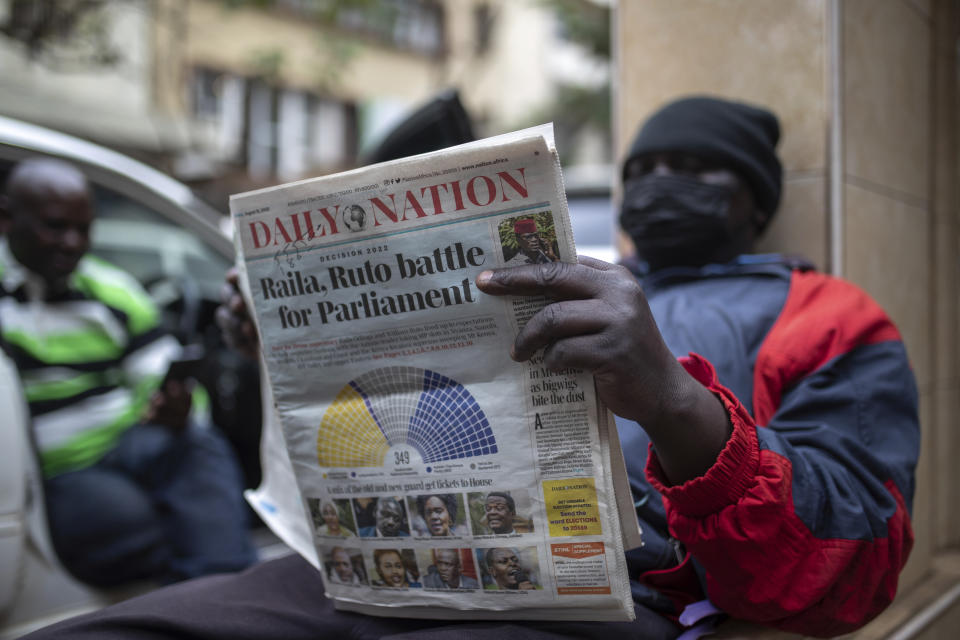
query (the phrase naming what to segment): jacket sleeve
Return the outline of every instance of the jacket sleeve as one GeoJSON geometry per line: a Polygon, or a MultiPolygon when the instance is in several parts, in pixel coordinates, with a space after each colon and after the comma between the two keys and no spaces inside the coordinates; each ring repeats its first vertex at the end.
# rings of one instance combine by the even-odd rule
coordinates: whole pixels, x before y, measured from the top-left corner
{"type": "Polygon", "coordinates": [[[689,372],[723,401],[734,429],[730,440],[709,472],[680,486],[669,486],[653,450],[648,460],[647,477],[663,495],[670,531],[704,568],[709,599],[735,617],[809,635],[828,636],[849,632],[865,624],[887,606],[896,593],[898,575],[907,559],[913,540],[909,517],[919,445],[916,387],[899,334],[880,307],[858,288],[822,274],[796,272],[782,312],[761,346],[754,369],[754,417],[718,379],[710,363],[694,354],[682,361],[689,372]]]}
{"type": "Polygon", "coordinates": [[[158,387],[171,359],[179,353],[180,347],[176,339],[162,328],[160,312],[149,295],[132,275],[92,256],[86,256],[82,271],[76,274],[77,285],[88,295],[103,303],[124,330],[123,335],[116,338],[123,348],[118,360],[124,375],[124,383],[134,391],[138,415],[145,409],[150,396],[158,387]]]}

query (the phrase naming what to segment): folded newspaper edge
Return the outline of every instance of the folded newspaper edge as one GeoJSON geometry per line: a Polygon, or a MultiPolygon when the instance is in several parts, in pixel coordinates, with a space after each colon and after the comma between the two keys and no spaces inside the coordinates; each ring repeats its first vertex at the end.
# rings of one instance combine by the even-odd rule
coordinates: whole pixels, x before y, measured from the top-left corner
{"type": "Polygon", "coordinates": [[[508,264],[509,238],[536,227],[541,247],[569,262],[576,259],[552,125],[543,125],[448,149],[231,197],[241,288],[261,335],[264,408],[261,485],[245,495],[262,520],[289,546],[319,569],[336,607],[377,615],[462,619],[626,620],[634,617],[624,550],[643,545],[613,415],[598,401],[591,377],[581,372],[553,373],[531,365],[502,362],[521,320],[537,311],[522,301],[491,300],[470,287],[479,270],[508,264]],[[422,511],[426,499],[444,498],[457,518],[442,535],[431,533],[422,511]],[[481,499],[500,501],[493,493],[509,494],[515,518],[511,533],[497,533],[481,499]],[[404,527],[397,534],[368,521],[370,505],[400,510],[404,527]],[[429,403],[435,421],[424,428],[448,449],[440,452],[412,429],[421,409],[429,403]],[[436,566],[456,550],[458,589],[436,566]],[[403,280],[446,285],[466,275],[459,285],[409,292],[403,280]],[[352,573],[336,574],[332,554],[349,555],[352,573]],[[321,523],[323,510],[345,522],[337,535],[321,523]],[[411,389],[410,372],[432,379],[424,388],[411,389]],[[453,391],[473,403],[468,411],[452,404],[453,391]],[[476,487],[500,489],[506,478],[516,483],[507,491],[469,491],[476,487]],[[513,571],[497,572],[490,557],[507,562],[513,571]],[[464,299],[483,311],[463,316],[464,299]],[[419,300],[420,309],[400,309],[404,300],[419,300]],[[398,426],[390,411],[411,414],[398,426]],[[406,191],[400,213],[395,184],[406,191]],[[552,233],[553,251],[543,243],[546,230],[552,233]],[[511,198],[540,201],[514,207],[511,198]],[[403,570],[387,577],[391,560],[403,570]],[[421,246],[438,248],[411,259],[421,246]],[[382,358],[388,366],[364,369],[382,358]],[[442,426],[458,420],[456,433],[442,426]],[[419,409],[409,408],[414,391],[419,409]],[[428,335],[445,335],[442,345],[428,335]],[[516,402],[527,407],[516,417],[516,402]],[[370,444],[371,433],[385,441],[370,444]],[[523,424],[533,414],[537,425],[523,424]]]}

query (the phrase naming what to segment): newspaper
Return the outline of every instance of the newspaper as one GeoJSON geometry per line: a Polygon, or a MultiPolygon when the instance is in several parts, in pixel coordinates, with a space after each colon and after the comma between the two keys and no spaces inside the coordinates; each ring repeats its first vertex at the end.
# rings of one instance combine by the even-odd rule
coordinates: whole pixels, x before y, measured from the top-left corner
{"type": "Polygon", "coordinates": [[[474,143],[344,173],[232,196],[231,201],[242,287],[255,314],[269,387],[264,401],[275,409],[263,432],[264,483],[247,497],[269,527],[322,572],[326,590],[338,608],[392,616],[446,618],[630,620],[634,614],[623,549],[641,544],[612,416],[597,400],[591,375],[578,370],[550,371],[537,356],[521,364],[508,357],[517,330],[547,302],[542,298],[502,298],[481,294],[474,281],[482,270],[533,261],[577,260],[551,126],[546,125],[474,143]]]}

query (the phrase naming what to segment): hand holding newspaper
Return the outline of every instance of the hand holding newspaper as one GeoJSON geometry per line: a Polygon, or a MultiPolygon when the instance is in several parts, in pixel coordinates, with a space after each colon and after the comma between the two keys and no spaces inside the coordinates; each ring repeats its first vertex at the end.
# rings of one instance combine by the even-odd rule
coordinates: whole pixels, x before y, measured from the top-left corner
{"type": "Polygon", "coordinates": [[[591,375],[576,369],[549,370],[537,355],[522,363],[510,359],[510,346],[518,330],[547,302],[541,297],[495,297],[480,292],[475,278],[486,269],[576,259],[559,164],[548,125],[437,152],[232,197],[242,287],[256,316],[277,422],[264,425],[264,485],[247,497],[265,520],[286,541],[323,571],[327,593],[340,608],[391,616],[459,618],[625,620],[634,616],[623,550],[640,543],[616,431],[605,407],[598,401],[591,375]]]}

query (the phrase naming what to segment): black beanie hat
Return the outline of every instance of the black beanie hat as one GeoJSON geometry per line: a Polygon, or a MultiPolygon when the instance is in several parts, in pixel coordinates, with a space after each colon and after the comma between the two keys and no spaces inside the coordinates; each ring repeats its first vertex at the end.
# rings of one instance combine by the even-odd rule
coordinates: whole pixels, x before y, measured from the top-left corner
{"type": "Polygon", "coordinates": [[[771,217],[776,210],[780,200],[782,180],[782,168],[775,151],[780,135],[778,119],[773,113],[763,108],[706,96],[682,98],[668,104],[647,119],[636,136],[624,165],[624,178],[627,165],[632,158],[659,152],[684,152],[719,162],[733,170],[748,182],[760,209],[771,217]]]}

